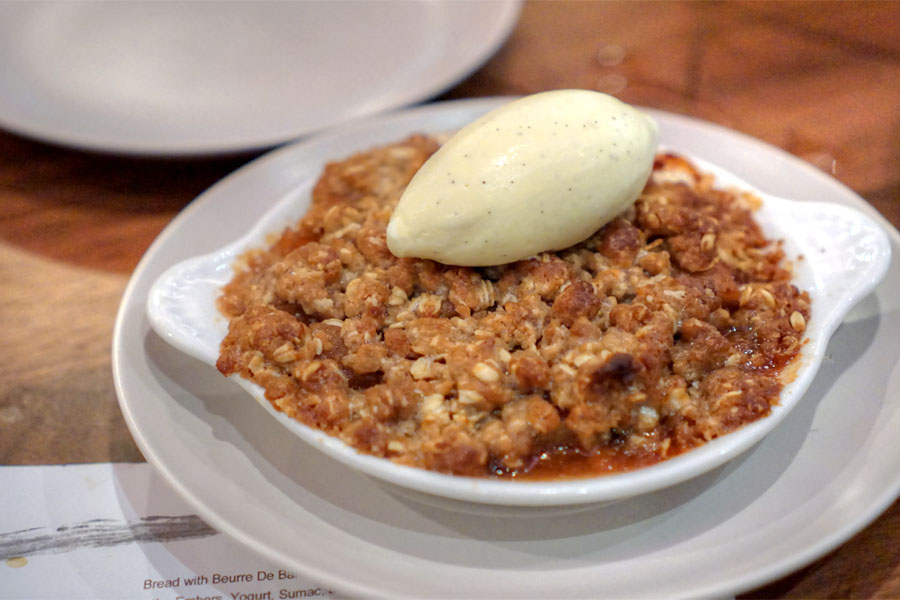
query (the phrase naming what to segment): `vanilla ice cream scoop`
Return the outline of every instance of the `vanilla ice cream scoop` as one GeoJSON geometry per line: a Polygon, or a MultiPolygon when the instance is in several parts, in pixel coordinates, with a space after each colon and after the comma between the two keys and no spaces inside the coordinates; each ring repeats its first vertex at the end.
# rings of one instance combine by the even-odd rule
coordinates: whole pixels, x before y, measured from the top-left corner
{"type": "Polygon", "coordinates": [[[529,95],[496,109],[456,132],[417,172],[400,199],[387,228],[387,246],[396,256],[426,258],[453,265],[484,266],[508,263],[551,250],[559,250],[583,241],[635,202],[651,172],[657,144],[657,126],[648,116],[608,95],[586,90],[559,90],[529,95]]]}

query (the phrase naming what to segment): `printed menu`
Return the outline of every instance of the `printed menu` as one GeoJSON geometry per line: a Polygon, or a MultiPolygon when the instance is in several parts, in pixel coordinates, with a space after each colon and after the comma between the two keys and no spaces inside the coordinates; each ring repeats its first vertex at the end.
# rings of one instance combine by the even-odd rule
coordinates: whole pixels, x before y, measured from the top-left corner
{"type": "Polygon", "coordinates": [[[339,598],[337,591],[262,558],[206,524],[147,464],[105,464],[54,466],[0,466],[0,599],[97,600],[129,599],[146,600],[266,600],[306,598],[339,598]]]}

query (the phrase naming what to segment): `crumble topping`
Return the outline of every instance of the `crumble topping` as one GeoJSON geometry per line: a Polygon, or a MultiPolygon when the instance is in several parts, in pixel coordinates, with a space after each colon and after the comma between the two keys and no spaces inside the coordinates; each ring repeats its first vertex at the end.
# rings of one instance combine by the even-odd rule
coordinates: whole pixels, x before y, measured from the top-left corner
{"type": "Polygon", "coordinates": [[[309,212],[270,246],[244,255],[218,304],[231,323],[216,366],[225,375],[238,374],[259,384],[274,407],[303,423],[337,437],[358,450],[403,464],[449,473],[479,476],[560,477],[631,469],[669,458],[768,414],[782,387],[781,373],[800,350],[810,312],[809,296],[792,285],[790,267],[779,244],[766,239],[751,215],[759,200],[747,193],[713,188],[713,181],[677,155],[658,155],[650,181],[633,207],[580,244],[503,266],[468,268],[391,255],[385,241],[387,222],[407,182],[439,145],[433,138],[417,136],[328,164],[315,187],[309,212]]]}

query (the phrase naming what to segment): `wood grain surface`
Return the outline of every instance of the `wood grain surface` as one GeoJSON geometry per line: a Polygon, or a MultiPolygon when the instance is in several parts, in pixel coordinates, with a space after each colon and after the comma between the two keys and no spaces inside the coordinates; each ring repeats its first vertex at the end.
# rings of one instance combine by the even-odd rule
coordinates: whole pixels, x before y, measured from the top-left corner
{"type": "MultiPolygon", "coordinates": [[[[831,174],[870,202],[897,227],[900,221],[900,2],[653,2],[525,2],[518,25],[505,45],[480,69],[439,99],[528,93],[568,86],[608,91],[626,101],[707,119],[780,146],[831,174]]],[[[0,402],[0,464],[48,464],[142,460],[118,409],[110,368],[111,331],[120,297],[137,262],[160,230],[199,193],[253,157],[249,155],[192,159],[147,159],[118,157],[41,144],[0,130],[0,402]]],[[[835,552],[784,579],[744,595],[749,598],[900,598],[900,504],[894,504],[885,514],[835,552]]]]}

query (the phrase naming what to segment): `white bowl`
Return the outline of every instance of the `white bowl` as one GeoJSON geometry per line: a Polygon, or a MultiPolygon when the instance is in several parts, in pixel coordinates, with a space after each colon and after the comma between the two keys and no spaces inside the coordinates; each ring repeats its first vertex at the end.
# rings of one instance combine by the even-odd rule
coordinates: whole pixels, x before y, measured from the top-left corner
{"type": "MultiPolygon", "coordinates": [[[[385,459],[362,454],[335,438],[297,422],[271,407],[259,386],[238,376],[232,377],[276,419],[312,447],[402,493],[444,507],[496,514],[538,514],[584,507],[659,490],[705,473],[746,451],[776,427],[799,402],[822,362],[829,338],[853,305],[872,291],[885,274],[890,261],[890,247],[886,233],[873,220],[855,209],[836,204],[792,201],[763,194],[735,176],[703,160],[681,153],[703,171],[715,174],[718,187],[736,187],[756,193],[764,202],[756,217],[770,239],[783,239],[785,252],[794,263],[796,285],[810,293],[813,314],[807,325],[807,340],[801,352],[795,378],[783,388],[779,404],[767,416],[697,448],[663,462],[634,471],[582,479],[555,481],[508,481],[450,475],[399,465],[385,459]]],[[[299,218],[308,207],[314,176],[283,198],[241,238],[215,252],[181,262],[168,269],[154,284],[148,297],[147,310],[152,329],[176,348],[214,367],[221,341],[227,332],[227,322],[214,305],[222,286],[231,279],[234,260],[249,249],[261,247],[269,236],[299,218]]]]}

